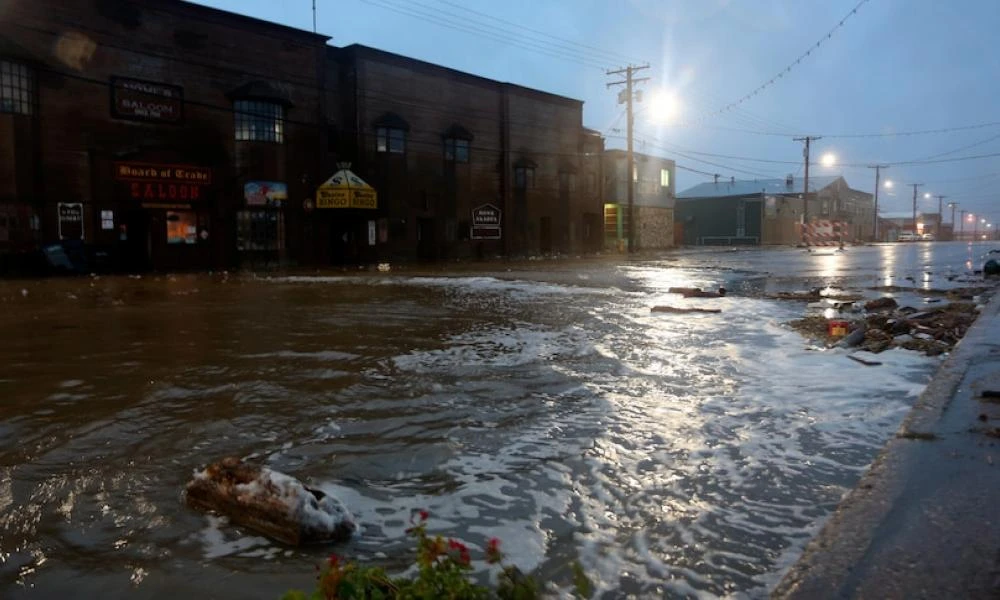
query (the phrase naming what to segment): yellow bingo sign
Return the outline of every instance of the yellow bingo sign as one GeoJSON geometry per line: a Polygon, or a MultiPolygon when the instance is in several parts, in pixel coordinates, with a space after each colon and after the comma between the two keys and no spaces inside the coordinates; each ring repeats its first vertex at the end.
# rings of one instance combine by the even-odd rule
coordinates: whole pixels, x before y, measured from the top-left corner
{"type": "Polygon", "coordinates": [[[316,208],[321,209],[348,209],[352,208],[369,209],[377,209],[377,193],[373,188],[350,171],[345,169],[338,172],[317,189],[316,208]]]}

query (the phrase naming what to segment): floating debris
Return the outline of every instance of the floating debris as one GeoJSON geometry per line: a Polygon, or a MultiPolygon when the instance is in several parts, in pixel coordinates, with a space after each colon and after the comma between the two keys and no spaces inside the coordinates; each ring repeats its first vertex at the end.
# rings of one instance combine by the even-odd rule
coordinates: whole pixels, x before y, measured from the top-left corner
{"type": "Polygon", "coordinates": [[[192,508],[226,515],[233,522],[290,545],[344,541],[350,538],[356,528],[351,515],[339,500],[320,490],[306,486],[296,479],[264,467],[246,463],[237,458],[229,457],[195,473],[185,490],[186,501],[192,508]]]}
{"type": "Polygon", "coordinates": [[[696,307],[688,308],[668,306],[655,306],[650,309],[651,312],[674,313],[680,314],[683,313],[721,313],[721,309],[698,308],[696,307]]]}

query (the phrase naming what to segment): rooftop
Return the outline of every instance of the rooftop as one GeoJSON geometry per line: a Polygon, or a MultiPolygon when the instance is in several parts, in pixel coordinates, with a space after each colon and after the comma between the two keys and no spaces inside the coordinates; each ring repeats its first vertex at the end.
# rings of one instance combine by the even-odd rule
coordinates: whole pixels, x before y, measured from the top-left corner
{"type": "Polygon", "coordinates": [[[367,57],[403,64],[409,67],[417,67],[467,81],[471,81],[490,86],[502,86],[515,93],[523,93],[561,103],[579,107],[583,105],[584,101],[507,82],[500,81],[414,58],[390,52],[361,44],[351,44],[343,47],[330,46],[330,52],[336,53],[343,52],[363,55],[367,57]]]}
{"type": "MultiPolygon", "coordinates": [[[[803,178],[794,178],[791,187],[787,185],[786,179],[780,179],[768,179],[707,182],[697,185],[678,194],[678,199],[737,197],[749,196],[764,193],[768,195],[782,195],[802,193],[803,189],[803,178]]],[[[826,188],[843,177],[840,175],[809,177],[809,191],[814,192],[826,188]]]]}

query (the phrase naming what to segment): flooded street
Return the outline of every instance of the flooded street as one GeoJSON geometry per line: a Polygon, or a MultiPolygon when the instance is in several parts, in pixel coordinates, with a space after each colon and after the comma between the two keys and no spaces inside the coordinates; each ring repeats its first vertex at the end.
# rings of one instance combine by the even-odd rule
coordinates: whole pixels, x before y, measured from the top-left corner
{"type": "MultiPolygon", "coordinates": [[[[464,539],[478,548],[497,535],[512,561],[563,591],[571,589],[571,562],[578,559],[604,597],[760,597],[773,586],[897,427],[941,360],[902,350],[884,352],[876,369],[845,360],[844,351],[808,351],[809,343],[781,323],[802,316],[803,304],[762,299],[762,292],[830,285],[852,289],[886,285],[947,288],[989,248],[957,243],[921,243],[852,248],[845,253],[770,250],[682,252],[651,261],[558,261],[462,266],[460,272],[337,273],[314,276],[185,275],[0,282],[0,581],[1,597],[278,598],[283,591],[312,584],[315,565],[331,548],[290,549],[186,508],[180,493],[195,468],[227,455],[250,457],[337,495],[362,526],[355,540],[335,548],[341,555],[403,571],[412,559],[412,545],[404,534],[412,510],[428,509],[430,531],[464,539]],[[665,293],[670,286],[729,288],[726,299],[685,299],[665,293]],[[654,304],[722,308],[722,314],[672,315],[649,313],[654,304]]],[[[901,301],[920,303],[920,295],[902,295],[901,301]]]]}

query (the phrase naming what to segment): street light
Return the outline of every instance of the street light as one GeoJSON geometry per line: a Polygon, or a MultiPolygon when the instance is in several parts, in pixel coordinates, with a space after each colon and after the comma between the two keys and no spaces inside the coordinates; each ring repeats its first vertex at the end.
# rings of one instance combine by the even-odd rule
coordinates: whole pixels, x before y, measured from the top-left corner
{"type": "Polygon", "coordinates": [[[826,152],[828,153],[823,154],[820,161],[822,166],[827,167],[833,167],[836,163],[836,156],[832,153],[826,152]]]}
{"type": "Polygon", "coordinates": [[[675,122],[681,111],[681,104],[675,93],[664,90],[660,90],[652,94],[648,102],[648,112],[652,120],[661,123],[666,123],[675,122]]]}
{"type": "Polygon", "coordinates": [[[893,188],[894,184],[894,182],[890,180],[887,180],[884,185],[885,188],[889,189],[893,188]]]}

